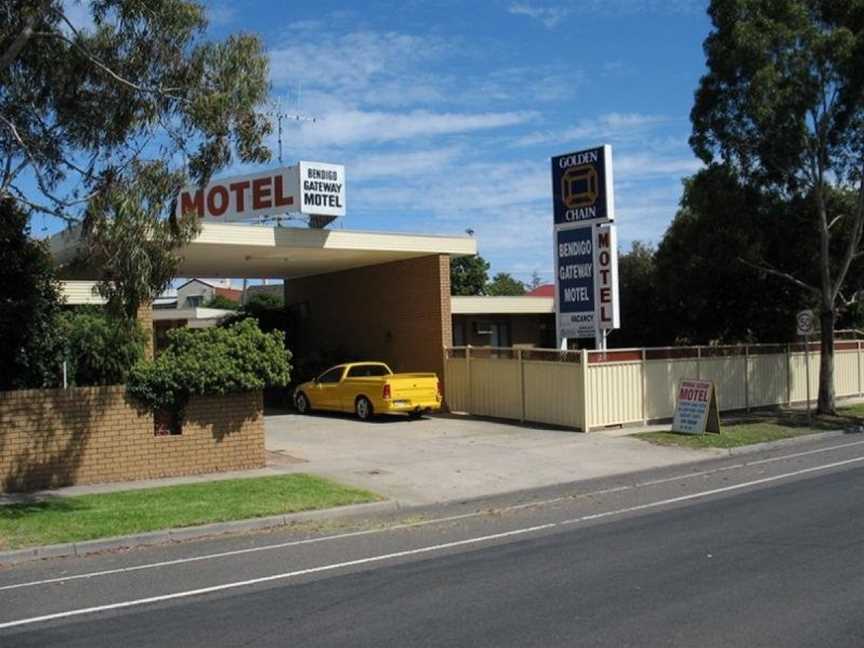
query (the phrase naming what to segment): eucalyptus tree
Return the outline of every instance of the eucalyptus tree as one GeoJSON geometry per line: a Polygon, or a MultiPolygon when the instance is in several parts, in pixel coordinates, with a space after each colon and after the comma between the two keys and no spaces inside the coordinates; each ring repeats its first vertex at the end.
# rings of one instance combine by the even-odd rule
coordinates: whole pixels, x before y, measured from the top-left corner
{"type": "Polygon", "coordinates": [[[855,260],[861,256],[864,227],[864,33],[864,0],[712,0],[708,12],[714,27],[704,43],[708,71],[700,81],[691,115],[693,130],[690,142],[695,152],[706,162],[721,160],[759,189],[777,194],[790,203],[813,206],[806,215],[813,220],[814,230],[808,257],[799,260],[800,265],[816,264],[815,281],[796,268],[757,262],[760,270],[782,278],[805,292],[819,310],[822,335],[818,409],[822,414],[834,412],[834,325],[839,310],[858,299],[848,292],[848,277],[855,260]],[[850,208],[831,208],[849,202],[829,200],[836,193],[855,192],[850,208]]]}
{"type": "MultiPolygon", "coordinates": [[[[161,268],[177,261],[175,251],[196,233],[194,219],[175,220],[173,198],[185,183],[205,184],[213,173],[235,161],[263,162],[271,156],[263,141],[271,127],[259,110],[268,93],[267,60],[261,40],[250,34],[234,34],[221,41],[207,40],[205,6],[189,0],[96,0],[80,3],[86,14],[85,21],[71,19],[72,0],[8,0],[0,4],[0,199],[12,197],[23,209],[52,215],[71,224],[84,223],[83,232],[100,236],[87,250],[105,253],[111,235],[116,234],[112,255],[127,254],[126,269],[134,272],[140,262],[161,268]],[[144,253],[129,242],[150,228],[168,236],[144,253]],[[171,220],[170,227],[157,224],[171,220]]],[[[119,275],[110,270],[103,285],[106,293],[126,290],[119,275]]],[[[129,311],[129,298],[143,291],[133,286],[130,293],[119,299],[129,311]]],[[[143,292],[158,293],[162,280],[143,292]]]]}

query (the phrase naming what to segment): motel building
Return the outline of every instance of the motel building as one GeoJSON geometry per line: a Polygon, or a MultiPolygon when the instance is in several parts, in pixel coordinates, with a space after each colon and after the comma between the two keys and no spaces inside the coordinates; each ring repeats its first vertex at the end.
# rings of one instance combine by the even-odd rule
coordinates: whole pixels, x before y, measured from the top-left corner
{"type": "MultiPolygon", "coordinates": [[[[277,226],[254,224],[204,222],[199,236],[178,253],[183,258],[177,275],[182,277],[282,279],[285,305],[293,315],[294,326],[292,352],[297,359],[315,353],[329,358],[345,351],[354,357],[385,361],[396,371],[426,371],[444,375],[443,348],[452,344],[452,322],[450,292],[450,258],[477,254],[476,241],[466,235],[446,236],[277,226]]],[[[68,303],[100,303],[91,290],[97,274],[94,268],[76,268],[76,275],[64,277],[63,270],[75,257],[80,245],[80,231],[74,227],[50,238],[50,250],[62,278],[72,279],[63,286],[68,303]]],[[[152,318],[155,324],[168,318],[199,322],[225,313],[192,305],[184,309],[152,309],[141,318],[152,318]]]]}

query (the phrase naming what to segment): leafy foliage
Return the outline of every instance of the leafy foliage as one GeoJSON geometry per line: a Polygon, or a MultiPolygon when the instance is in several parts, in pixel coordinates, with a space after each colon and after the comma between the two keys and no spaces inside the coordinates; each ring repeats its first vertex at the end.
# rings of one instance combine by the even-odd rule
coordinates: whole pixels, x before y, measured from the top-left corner
{"type": "Polygon", "coordinates": [[[84,219],[83,253],[77,262],[97,270],[100,277],[97,290],[107,301],[107,308],[114,317],[133,320],[140,306],[150,302],[167,288],[176,274],[181,258],[176,250],[189,243],[199,231],[198,219],[192,214],[175,217],[173,213],[174,188],[180,182],[180,174],[170,172],[162,162],[136,163],[127,176],[104,187],[102,193],[92,198],[84,219]]]}
{"type": "Polygon", "coordinates": [[[21,204],[69,220],[77,220],[91,199],[113,189],[134,161],[145,159],[177,160],[176,169],[163,169],[166,193],[159,202],[164,205],[179,189],[185,159],[191,181],[204,184],[215,171],[228,165],[235,154],[244,162],[265,162],[271,155],[263,142],[270,129],[269,121],[256,110],[268,95],[267,62],[261,41],[253,35],[234,35],[220,42],[204,41],[207,23],[204,4],[187,0],[96,0],[86,3],[93,24],[79,29],[67,16],[68,3],[60,0],[11,0],[0,7],[0,159],[8,162],[0,177],[0,195],[13,195],[21,204]],[[29,191],[30,177],[36,180],[38,192],[29,191]]]}
{"type": "Polygon", "coordinates": [[[486,286],[485,293],[491,296],[516,296],[525,294],[526,290],[525,285],[520,281],[515,279],[508,273],[497,273],[493,278],[491,282],[486,286]]]}
{"type": "Polygon", "coordinates": [[[223,295],[219,295],[217,294],[204,305],[208,308],[238,311],[242,306],[237,302],[228,298],[223,295]]]}
{"type": "Polygon", "coordinates": [[[224,394],[262,389],[267,387],[287,385],[290,379],[290,352],[284,347],[284,335],[281,331],[262,332],[252,318],[227,326],[195,330],[186,328],[177,329],[169,333],[170,346],[153,360],[140,362],[133,368],[127,383],[127,389],[134,398],[155,410],[165,410],[181,413],[192,395],[224,394]]]}
{"type": "Polygon", "coordinates": [[[111,317],[104,310],[96,308],[78,308],[61,314],[57,324],[63,340],[64,356],[67,361],[67,378],[70,385],[111,385],[124,383],[133,365],[144,357],[146,342],[146,335],[137,322],[129,322],[111,317]]]}
{"type": "Polygon", "coordinates": [[[489,262],[477,255],[472,257],[460,257],[451,260],[451,294],[459,296],[484,295],[488,280],[489,262]]]}
{"type": "Polygon", "coordinates": [[[56,385],[62,364],[61,341],[55,322],[60,312],[62,303],[58,285],[54,278],[50,257],[44,244],[31,239],[26,214],[9,198],[2,198],[0,204],[0,300],[0,390],[56,385]]]}

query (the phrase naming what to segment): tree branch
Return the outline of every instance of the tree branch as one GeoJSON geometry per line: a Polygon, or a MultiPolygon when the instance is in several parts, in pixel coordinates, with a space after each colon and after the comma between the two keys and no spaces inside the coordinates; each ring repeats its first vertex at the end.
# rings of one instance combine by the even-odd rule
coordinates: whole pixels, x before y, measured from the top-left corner
{"type": "Polygon", "coordinates": [[[739,256],[738,261],[754,269],[782,278],[807,291],[817,295],[821,294],[819,289],[806,283],[790,274],[773,268],[768,264],[760,265],[753,263],[739,256]]]}
{"type": "MultiPolygon", "coordinates": [[[[863,176],[859,186],[858,198],[856,207],[855,222],[853,229],[848,241],[846,250],[842,264],[836,276],[832,292],[832,298],[839,294],[851,264],[858,251],[864,231],[864,178],[863,176]]],[[[864,170],[864,164],[861,169],[864,170]]]]}
{"type": "Polygon", "coordinates": [[[0,71],[5,70],[14,60],[34,34],[33,30],[37,19],[42,10],[43,12],[47,1],[43,0],[40,6],[26,16],[22,29],[0,58],[0,71]]]}

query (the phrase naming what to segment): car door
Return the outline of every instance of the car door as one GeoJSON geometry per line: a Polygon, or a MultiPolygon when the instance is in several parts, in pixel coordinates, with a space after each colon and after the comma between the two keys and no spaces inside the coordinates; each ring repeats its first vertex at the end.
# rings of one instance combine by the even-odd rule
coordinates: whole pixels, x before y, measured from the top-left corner
{"type": "Polygon", "coordinates": [[[311,398],[313,407],[321,409],[339,409],[339,395],[340,385],[345,368],[341,366],[331,369],[320,375],[316,381],[311,398]]]}

